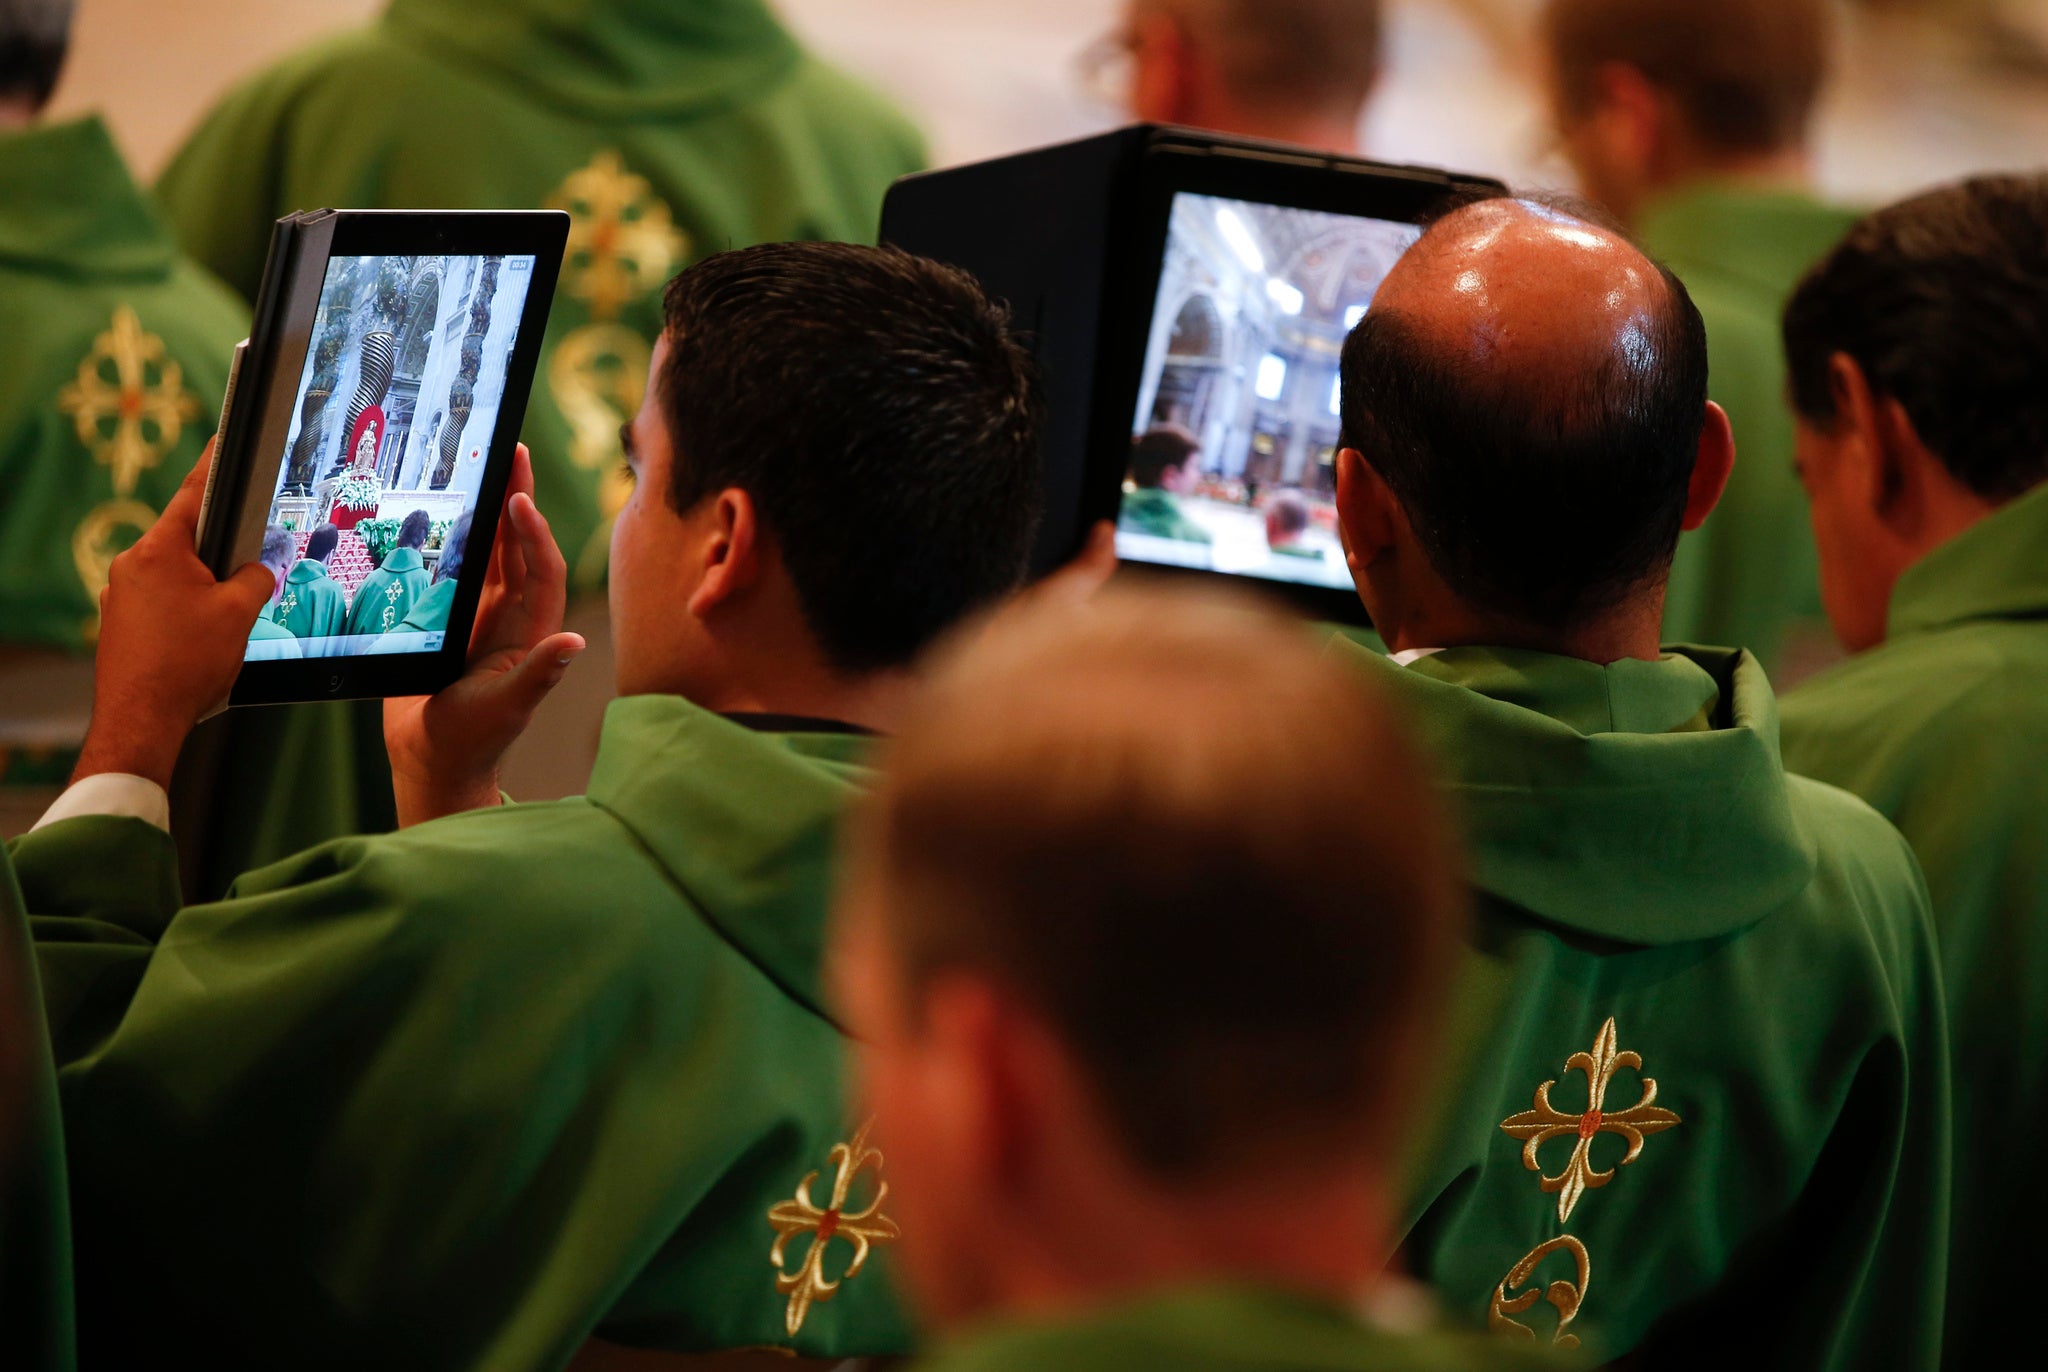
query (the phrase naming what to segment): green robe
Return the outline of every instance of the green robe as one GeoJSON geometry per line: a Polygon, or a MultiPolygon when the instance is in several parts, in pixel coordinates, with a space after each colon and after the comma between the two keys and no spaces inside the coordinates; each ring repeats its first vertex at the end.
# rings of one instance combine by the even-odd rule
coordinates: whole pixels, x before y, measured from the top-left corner
{"type": "Polygon", "coordinates": [[[1793,421],[1785,396],[1785,365],[1780,324],[1784,305],[1800,277],[1848,231],[1856,213],[1791,192],[1759,191],[1708,183],[1663,198],[1645,215],[1637,236],[1647,251],[1673,269],[1686,284],[1704,319],[1708,335],[1711,396],[1728,412],[1736,443],[1737,463],[1720,505],[1702,528],[1682,537],[1667,596],[1663,636],[1666,641],[1731,644],[1747,648],[1775,672],[1796,635],[1810,655],[1828,634],[1819,599],[1816,558],[1804,498],[1793,467],[1793,421]]]}
{"type": "Polygon", "coordinates": [[[351,635],[368,636],[380,635],[397,627],[410,611],[415,601],[426,592],[430,581],[418,549],[399,547],[388,553],[379,568],[368,575],[357,588],[349,604],[346,632],[351,635]]]}
{"type": "Polygon", "coordinates": [[[67,1372],[75,1365],[68,1195],[57,1087],[32,944],[19,890],[5,855],[0,853],[0,1363],[23,1372],[67,1372]]]}
{"type": "MultiPolygon", "coordinates": [[[[777,1288],[771,1207],[786,1215],[809,1172],[817,1205],[829,1205],[838,1145],[855,1133],[842,1104],[843,1037],[821,1007],[819,963],[835,820],[866,782],[867,738],[830,733],[761,734],[672,697],[638,696],[613,703],[588,796],[468,813],[383,836],[341,840],[242,877],[224,902],[178,910],[169,838],[138,820],[92,817],[46,826],[13,846],[51,986],[71,1154],[83,1347],[98,1367],[205,1364],[217,1368],[537,1369],[559,1367],[587,1337],[677,1352],[767,1345],[832,1358],[905,1351],[910,1336],[892,1300],[887,1244],[788,1335],[792,1295],[777,1288]]],[[[826,1276],[846,1270],[852,1212],[827,1247],[826,1276]]],[[[876,1166],[854,1178],[850,1207],[872,1198],[876,1166]]],[[[798,1231],[783,1261],[796,1274],[811,1240],[798,1231]]]]}
{"type": "Polygon", "coordinates": [[[288,572],[284,587],[270,611],[273,620],[301,639],[326,638],[346,633],[348,618],[348,596],[328,574],[324,563],[303,557],[288,572]]]}
{"type": "Polygon", "coordinates": [[[270,618],[270,611],[258,615],[253,625],[249,637],[252,645],[262,644],[271,645],[264,650],[271,656],[279,658],[296,658],[304,656],[298,644],[298,637],[292,631],[270,618]]]}
{"type": "Polygon", "coordinates": [[[915,1372],[1145,1372],[1172,1368],[1180,1372],[1484,1372],[1555,1367],[1556,1360],[1499,1339],[1437,1332],[1395,1332],[1312,1298],[1251,1286],[1216,1285],[1170,1290],[1060,1319],[999,1322],[968,1331],[914,1364],[915,1372]]]}
{"type": "Polygon", "coordinates": [[[1947,1215],[1948,1065],[1939,977],[1925,890],[1909,849],[1893,828],[1855,797],[1781,769],[1773,695],[1752,658],[1726,650],[1694,649],[1606,666],[1528,651],[1458,647],[1403,667],[1340,645],[1398,699],[1436,755],[1465,823],[1478,903],[1472,942],[1445,1033],[1427,1051],[1437,1126],[1417,1145],[1400,1224],[1407,1269],[1436,1288],[1450,1316],[1519,1324],[1550,1341],[1559,1312],[1538,1300],[1520,1313],[1496,1308],[1557,1280],[1572,1283],[1576,1315],[1567,1332],[1603,1358],[1635,1354],[1645,1366],[1731,1366],[1797,1369],[1934,1368],[1939,1349],[1947,1215]],[[1572,1162],[1581,1129],[1590,1130],[1593,1177],[1576,1195],[1572,1162]],[[1588,1062],[1618,1065],[1601,1099],[1589,1105],[1588,1062]],[[1623,1167],[1629,1128],[1641,1129],[1642,1155],[1623,1167]]]}
{"type": "MultiPolygon", "coordinates": [[[[112,559],[153,521],[213,432],[234,345],[247,333],[247,309],[217,279],[180,253],[160,214],[135,186],[100,120],[89,118],[0,135],[0,493],[0,643],[90,653],[97,633],[97,598],[112,559]]],[[[235,712],[202,726],[183,756],[173,793],[179,836],[193,874],[223,874],[209,892],[219,893],[227,877],[340,833],[392,825],[393,807],[373,703],[368,747],[356,746],[349,706],[321,705],[235,712]],[[273,804],[272,778],[291,774],[319,775],[323,785],[286,806],[273,804]]],[[[48,772],[68,774],[70,762],[55,758],[48,772]]]]}
{"type": "MultiPolygon", "coordinates": [[[[582,589],[602,582],[608,524],[627,493],[616,431],[638,406],[651,346],[661,327],[660,289],[679,268],[708,253],[768,241],[815,238],[873,242],[886,187],[925,162],[919,134],[875,94],[805,53],[759,0],[504,0],[483,10],[472,0],[394,0],[379,21],[295,54],[237,87],[210,113],[164,173],[157,190],[188,248],[246,294],[254,294],[274,219],[313,206],[567,209],[576,220],[523,431],[533,455],[538,499],[582,589]]],[[[444,397],[420,396],[418,423],[449,410],[444,397]]]]}
{"type": "Polygon", "coordinates": [[[455,578],[436,579],[414,603],[405,617],[391,632],[400,633],[436,632],[447,630],[458,582],[455,578]]]}
{"type": "Polygon", "coordinates": [[[1955,1178],[1946,1343],[1950,1368],[1990,1367],[2032,1335],[2036,1280],[2022,1257],[2048,1224],[2048,1200],[2031,1166],[2048,1120],[2048,807],[2048,485],[2015,500],[1909,568],[1893,590],[1885,642],[1825,673],[1789,696],[1783,713],[1787,766],[1854,791],[1896,823],[1914,847],[1929,883],[1944,969],[1956,1071],[1955,1178]]]}
{"type": "Polygon", "coordinates": [[[1119,515],[1119,528],[1126,531],[1189,542],[1208,544],[1213,541],[1211,533],[1185,515],[1172,492],[1157,488],[1142,488],[1125,494],[1119,515]]]}

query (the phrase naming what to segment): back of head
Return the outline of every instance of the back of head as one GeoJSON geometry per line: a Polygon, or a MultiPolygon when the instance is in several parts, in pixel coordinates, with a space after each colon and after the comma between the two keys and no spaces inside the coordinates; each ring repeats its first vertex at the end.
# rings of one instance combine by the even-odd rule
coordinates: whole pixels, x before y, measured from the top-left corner
{"type": "Polygon", "coordinates": [[[456,519],[444,536],[441,553],[436,565],[435,581],[451,580],[459,577],[463,568],[467,543],[472,521],[472,512],[465,512],[456,519]]]}
{"type": "Polygon", "coordinates": [[[1896,400],[1910,418],[1918,437],[1958,481],[1984,500],[2003,502],[2048,479],[2048,174],[1982,176],[1922,194],[1867,215],[1801,282],[1786,309],[1784,328],[1793,406],[1808,423],[1831,430],[1837,419],[1829,362],[1839,353],[1855,360],[1876,397],[1896,400]]]}
{"type": "Polygon", "coordinates": [[[294,560],[295,540],[289,531],[277,526],[271,526],[265,529],[260,549],[259,562],[275,571],[288,570],[294,560]]]}
{"type": "Polygon", "coordinates": [[[431,531],[431,518],[425,509],[413,509],[402,520],[394,545],[398,548],[422,549],[431,531]]]}
{"type": "Polygon", "coordinates": [[[1232,99],[1243,108],[1291,114],[1357,118],[1370,96],[1382,61],[1382,20],[1379,0],[1150,0],[1186,26],[1216,62],[1232,99]]]}
{"type": "Polygon", "coordinates": [[[1160,1180],[1230,1180],[1240,1168],[1301,1168],[1336,1149],[1368,1166],[1401,1136],[1410,1048],[1436,1007],[1460,931],[1463,895],[1449,829],[1420,757],[1363,680],[1318,650],[1297,624],[1244,604],[1181,594],[1108,592],[1084,611],[1045,605],[1009,617],[942,665],[896,744],[868,822],[866,856],[887,895],[884,932],[912,996],[937,975],[964,970],[1002,986],[1041,1017],[1081,1069],[1131,1167],[1160,1180]]]}
{"type": "Polygon", "coordinates": [[[1299,496],[1291,492],[1283,492],[1272,500],[1268,507],[1267,514],[1269,525],[1277,532],[1286,537],[1292,537],[1305,531],[1310,521],[1310,511],[1306,502],[1299,496]]]}
{"type": "Polygon", "coordinates": [[[39,111],[48,101],[57,84],[68,49],[71,23],[75,6],[74,0],[0,0],[0,106],[15,104],[39,111]]]}
{"type": "Polygon", "coordinates": [[[323,523],[313,531],[308,540],[304,554],[306,558],[324,564],[335,550],[339,539],[339,529],[333,523],[323,523]]]}
{"type": "Polygon", "coordinates": [[[1199,452],[1199,444],[1192,434],[1178,426],[1154,426],[1133,441],[1128,473],[1133,484],[1142,489],[1159,488],[1166,472],[1183,466],[1199,452]]]}
{"type": "Polygon", "coordinates": [[[1037,519],[1042,405],[1034,364],[1009,328],[1006,314],[964,273],[898,250],[836,243],[779,243],[715,255],[679,274],[665,294],[667,363],[658,383],[674,449],[671,503],[683,513],[725,488],[749,492],[794,584],[810,630],[834,666],[849,673],[904,666],[943,629],[1015,588],[1023,574],[1037,519]]]}
{"type": "Polygon", "coordinates": [[[1693,136],[1707,151],[1728,154],[1768,153],[1802,146],[1826,72],[1830,32],[1828,0],[1550,0],[1542,19],[1542,36],[1552,58],[1558,95],[1567,114],[1584,113],[1594,97],[1597,71],[1608,63],[1634,67],[1673,99],[1693,136]]]}
{"type": "Polygon", "coordinates": [[[1399,263],[1344,346],[1341,367],[1342,443],[1360,452],[1396,496],[1431,567],[1460,599],[1486,615],[1542,632],[1576,630],[1667,578],[1681,528],[1707,404],[1705,327],[1682,282],[1591,216],[1525,200],[1496,199],[1467,206],[1439,219],[1399,263]]]}

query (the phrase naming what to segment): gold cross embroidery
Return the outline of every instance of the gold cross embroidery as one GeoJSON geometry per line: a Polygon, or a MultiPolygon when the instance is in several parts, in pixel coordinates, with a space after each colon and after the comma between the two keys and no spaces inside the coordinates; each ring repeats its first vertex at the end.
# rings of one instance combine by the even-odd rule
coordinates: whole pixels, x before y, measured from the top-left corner
{"type": "Polygon", "coordinates": [[[1585,1111],[1573,1115],[1553,1108],[1549,1094],[1556,1081],[1548,1079],[1536,1089],[1533,1109],[1512,1116],[1499,1126],[1512,1137],[1525,1140],[1523,1159],[1526,1169],[1542,1173],[1537,1153],[1544,1143],[1560,1135],[1576,1134],[1576,1143],[1563,1171],[1555,1176],[1541,1175],[1540,1190],[1558,1194],[1559,1223],[1566,1221],[1584,1191],[1604,1187],[1614,1177],[1614,1169],[1595,1171],[1590,1162],[1590,1143],[1601,1132],[1613,1133],[1627,1140],[1628,1150],[1619,1165],[1631,1164],[1642,1151],[1645,1136],[1680,1124],[1677,1114],[1654,1105],[1658,1087],[1654,1078],[1641,1077],[1642,1095],[1636,1104],[1618,1112],[1604,1110],[1605,1096],[1615,1071],[1622,1066],[1641,1070],[1641,1057],[1633,1051],[1618,1052],[1615,1018],[1609,1016],[1599,1032],[1592,1053],[1574,1053],[1565,1064],[1566,1073],[1579,1069],[1589,1080],[1589,1102],[1585,1111]]]}
{"type": "Polygon", "coordinates": [[[778,1234],[769,1256],[777,1271],[776,1290],[790,1297],[785,1320],[786,1332],[794,1339],[813,1304],[830,1300],[843,1282],[856,1276],[868,1258],[871,1245],[891,1243],[901,1235],[898,1226],[880,1211],[890,1188],[879,1180],[883,1155],[866,1144],[871,1121],[863,1125],[850,1142],[833,1146],[827,1158],[837,1168],[828,1205],[821,1209],[811,1200],[810,1189],[820,1173],[812,1170],[796,1188],[794,1199],[777,1203],[768,1211],[768,1221],[778,1234]],[[866,1208],[852,1212],[844,1209],[853,1178],[871,1165],[876,1172],[878,1185],[874,1199],[866,1208]],[[855,1250],[840,1279],[827,1279],[822,1266],[826,1250],[834,1236],[848,1240],[855,1250]],[[801,1232],[813,1235],[799,1270],[792,1273],[783,1269],[787,1240],[801,1232]]]}
{"type": "Polygon", "coordinates": [[[624,307],[662,283],[687,250],[687,239],[673,224],[670,208],[653,192],[647,179],[626,171],[619,153],[610,149],[599,152],[588,165],[568,175],[546,206],[571,214],[562,278],[564,291],[587,302],[594,320],[614,320],[624,307]]]}
{"type": "Polygon", "coordinates": [[[1562,1235],[1542,1243],[1522,1258],[1499,1283],[1491,1300],[1488,1315],[1489,1329],[1533,1341],[1535,1330],[1509,1317],[1531,1309],[1540,1297],[1547,1300],[1558,1312],[1558,1324],[1550,1342],[1559,1349],[1576,1349],[1581,1342],[1577,1335],[1566,1332],[1581,1308],[1590,1283],[1590,1258],[1584,1245],[1572,1235],[1562,1235]],[[1511,1298],[1508,1291],[1527,1282],[1534,1271],[1552,1252],[1567,1251],[1574,1260],[1576,1281],[1557,1279],[1544,1288],[1533,1289],[1511,1298]]]}
{"type": "Polygon", "coordinates": [[[299,602],[297,591],[294,589],[286,594],[280,605],[280,623],[294,611],[299,602]]]}
{"type": "Polygon", "coordinates": [[[60,388],[58,408],[72,417],[79,439],[100,463],[110,467],[114,492],[124,498],[132,493],[142,471],[154,466],[178,441],[184,424],[198,417],[199,403],[183,386],[181,366],[166,356],[162,339],[143,330],[135,311],[125,305],[115,308],[110,329],[96,336],[92,348],[79,365],[76,379],[60,388]]]}

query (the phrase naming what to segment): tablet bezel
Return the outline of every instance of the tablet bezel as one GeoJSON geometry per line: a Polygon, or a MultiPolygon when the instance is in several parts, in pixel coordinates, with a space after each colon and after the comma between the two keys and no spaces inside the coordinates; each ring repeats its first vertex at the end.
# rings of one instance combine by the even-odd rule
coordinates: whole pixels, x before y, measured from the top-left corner
{"type": "MultiPolygon", "coordinates": [[[[323,281],[332,257],[412,255],[533,257],[534,266],[510,355],[497,423],[484,458],[464,561],[442,648],[434,651],[333,657],[245,661],[231,693],[230,705],[431,694],[454,682],[462,673],[506,491],[567,242],[570,216],[558,211],[341,211],[336,214],[332,239],[319,269],[323,281]]],[[[278,469],[258,458],[248,476],[245,498],[258,498],[267,510],[278,469]]],[[[273,389],[281,372],[295,393],[303,370],[303,347],[296,367],[279,364],[267,381],[273,389]]],[[[269,394],[250,397],[251,403],[269,403],[269,394]]]]}
{"type": "MultiPolygon", "coordinates": [[[[1406,223],[1418,223],[1462,193],[1500,190],[1498,183],[1455,177],[1436,169],[1373,164],[1286,150],[1165,137],[1147,147],[1119,209],[1123,225],[1106,280],[1122,284],[1104,301],[1097,387],[1083,490],[1082,530],[1119,515],[1147,343],[1165,258],[1173,197],[1186,193],[1406,223]]],[[[1174,578],[1217,578],[1280,598],[1318,619],[1366,626],[1370,620],[1355,590],[1125,559],[1119,565],[1129,571],[1174,578]]]]}

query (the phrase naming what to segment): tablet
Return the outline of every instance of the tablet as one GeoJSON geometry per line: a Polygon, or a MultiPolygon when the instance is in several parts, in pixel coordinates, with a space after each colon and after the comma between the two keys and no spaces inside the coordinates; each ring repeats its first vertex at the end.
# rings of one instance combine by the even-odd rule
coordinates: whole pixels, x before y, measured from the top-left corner
{"type": "Polygon", "coordinates": [[[1333,507],[1340,348],[1388,271],[1430,216],[1459,201],[1505,190],[1497,180],[1423,167],[1387,164],[1195,130],[1139,125],[1071,143],[905,178],[894,184],[884,205],[883,240],[966,269],[1006,303],[1037,354],[1048,402],[1043,471],[1045,513],[1032,570],[1043,574],[1071,559],[1091,524],[1114,519],[1120,559],[1161,575],[1245,578],[1318,618],[1363,624],[1366,617],[1343,560],[1333,507]]]}
{"type": "Polygon", "coordinates": [[[199,553],[218,577],[252,560],[271,567],[277,589],[252,630],[231,704],[432,693],[460,676],[568,231],[568,216],[554,212],[319,211],[281,219],[275,228],[249,339],[237,349],[199,529],[199,553]]]}

